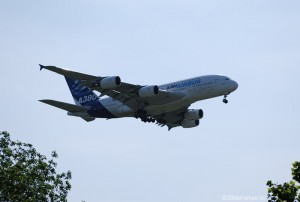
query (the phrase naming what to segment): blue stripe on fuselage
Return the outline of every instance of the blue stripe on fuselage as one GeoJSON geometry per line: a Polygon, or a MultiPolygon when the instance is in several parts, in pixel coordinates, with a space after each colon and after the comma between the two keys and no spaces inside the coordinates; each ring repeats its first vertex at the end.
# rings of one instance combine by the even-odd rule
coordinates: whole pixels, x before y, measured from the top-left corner
{"type": "Polygon", "coordinates": [[[97,118],[119,118],[114,115],[107,109],[102,105],[100,101],[97,101],[90,104],[93,104],[89,106],[92,108],[88,111],[86,112],[91,116],[97,118]]]}
{"type": "Polygon", "coordinates": [[[87,111],[88,114],[93,117],[98,118],[117,118],[116,116],[111,113],[108,109],[106,109],[100,101],[98,96],[94,93],[92,89],[80,85],[81,82],[78,80],[74,80],[70,78],[66,77],[65,77],[70,90],[73,97],[77,102],[76,104],[83,106],[89,106],[91,109],[87,111]]]}

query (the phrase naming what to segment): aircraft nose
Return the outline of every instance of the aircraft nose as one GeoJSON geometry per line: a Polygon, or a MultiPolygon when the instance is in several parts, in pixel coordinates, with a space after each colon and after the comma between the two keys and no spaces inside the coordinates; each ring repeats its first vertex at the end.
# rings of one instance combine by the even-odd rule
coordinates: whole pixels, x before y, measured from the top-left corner
{"type": "Polygon", "coordinates": [[[232,86],[234,92],[238,87],[238,83],[236,81],[232,81],[232,86]]]}

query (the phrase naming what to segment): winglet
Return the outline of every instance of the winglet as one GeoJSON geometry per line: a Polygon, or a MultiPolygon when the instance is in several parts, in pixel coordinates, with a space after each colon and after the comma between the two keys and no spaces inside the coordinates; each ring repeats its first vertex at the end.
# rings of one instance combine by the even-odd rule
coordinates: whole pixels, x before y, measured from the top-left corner
{"type": "Polygon", "coordinates": [[[40,64],[39,63],[40,68],[40,72],[44,67],[46,66],[44,66],[40,64]]]}

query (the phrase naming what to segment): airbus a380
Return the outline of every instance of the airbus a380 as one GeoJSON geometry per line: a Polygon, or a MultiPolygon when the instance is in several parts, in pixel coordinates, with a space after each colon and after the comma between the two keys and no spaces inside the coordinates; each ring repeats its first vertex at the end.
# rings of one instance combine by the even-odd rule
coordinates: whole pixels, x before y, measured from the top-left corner
{"type": "Polygon", "coordinates": [[[105,77],[95,76],[73,71],[52,66],[46,66],[40,65],[40,70],[45,69],[55,72],[64,76],[67,82],[76,105],[47,99],[39,101],[67,111],[69,116],[76,116],[88,121],[92,121],[96,118],[105,118],[109,119],[113,118],[130,117],[134,117],[144,122],[149,122],[156,123],[161,126],[167,126],[169,130],[175,127],[180,126],[184,128],[191,128],[199,125],[199,120],[203,118],[203,109],[188,109],[192,103],[202,100],[220,96],[224,96],[223,102],[228,104],[227,96],[238,88],[238,83],[226,76],[218,75],[213,75],[201,76],[193,78],[161,85],[135,85],[123,82],[119,76],[111,76],[105,77]],[[93,91],[101,92],[100,97],[93,91]],[[108,96],[103,98],[101,96],[108,96]]]}

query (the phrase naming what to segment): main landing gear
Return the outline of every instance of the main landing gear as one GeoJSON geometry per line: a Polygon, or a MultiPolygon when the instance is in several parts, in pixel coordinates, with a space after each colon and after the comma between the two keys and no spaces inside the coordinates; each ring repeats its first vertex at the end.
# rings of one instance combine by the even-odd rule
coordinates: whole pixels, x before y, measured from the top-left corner
{"type": "Polygon", "coordinates": [[[135,115],[135,118],[138,118],[136,119],[140,118],[142,122],[148,123],[146,122],[152,123],[150,122],[154,123],[155,121],[155,119],[148,116],[147,117],[147,112],[143,110],[138,110],[135,115]]]}

